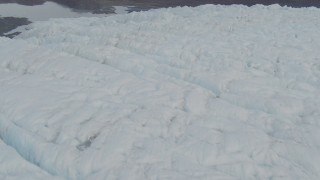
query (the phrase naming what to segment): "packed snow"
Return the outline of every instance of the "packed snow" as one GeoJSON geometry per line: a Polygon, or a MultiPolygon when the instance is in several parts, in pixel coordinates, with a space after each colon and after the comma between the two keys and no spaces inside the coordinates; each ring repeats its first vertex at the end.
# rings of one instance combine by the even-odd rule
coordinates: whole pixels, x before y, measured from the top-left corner
{"type": "Polygon", "coordinates": [[[54,19],[30,24],[23,33],[14,39],[0,38],[0,179],[177,179],[301,179],[316,180],[320,179],[320,18],[320,10],[315,8],[295,9],[277,6],[222,6],[207,5],[193,8],[188,7],[163,9],[99,18],[54,19]]]}

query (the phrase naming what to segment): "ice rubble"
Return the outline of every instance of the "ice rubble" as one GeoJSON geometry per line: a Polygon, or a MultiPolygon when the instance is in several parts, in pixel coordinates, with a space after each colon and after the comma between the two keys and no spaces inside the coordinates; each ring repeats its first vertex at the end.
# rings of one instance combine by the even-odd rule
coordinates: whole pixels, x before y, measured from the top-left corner
{"type": "Polygon", "coordinates": [[[194,8],[172,8],[100,18],[58,19],[35,23],[14,40],[4,38],[0,39],[0,178],[17,179],[24,177],[36,178],[91,179],[320,179],[320,133],[319,129],[320,111],[320,10],[313,8],[294,9],[276,6],[219,6],[207,5],[194,8]]]}

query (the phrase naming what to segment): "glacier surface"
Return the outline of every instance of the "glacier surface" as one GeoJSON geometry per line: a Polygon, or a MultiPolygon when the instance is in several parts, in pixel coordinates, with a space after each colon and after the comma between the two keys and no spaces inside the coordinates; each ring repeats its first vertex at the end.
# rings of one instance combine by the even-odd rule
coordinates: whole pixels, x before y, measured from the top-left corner
{"type": "Polygon", "coordinates": [[[283,179],[320,179],[320,10],[315,8],[295,9],[277,6],[222,6],[206,5],[194,8],[184,7],[162,9],[105,17],[57,19],[33,23],[21,34],[14,39],[0,37],[0,179],[283,179]]]}

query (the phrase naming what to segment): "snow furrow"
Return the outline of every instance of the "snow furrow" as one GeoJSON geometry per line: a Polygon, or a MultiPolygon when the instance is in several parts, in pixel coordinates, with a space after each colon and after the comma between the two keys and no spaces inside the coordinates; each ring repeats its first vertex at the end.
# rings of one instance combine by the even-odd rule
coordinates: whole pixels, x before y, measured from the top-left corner
{"type": "MultiPolygon", "coordinates": [[[[22,139],[23,137],[27,139],[29,138],[34,139],[34,137],[28,136],[28,133],[23,133],[23,129],[17,127],[9,121],[5,119],[5,117],[0,113],[0,145],[3,156],[6,152],[8,156],[12,162],[12,165],[5,161],[7,167],[5,173],[1,168],[0,173],[4,176],[2,179],[19,179],[24,178],[41,179],[45,178],[56,179],[60,179],[56,175],[52,174],[48,171],[39,165],[32,154],[32,150],[25,145],[25,141],[22,139]],[[9,147],[7,151],[2,148],[4,142],[9,147]],[[21,169],[17,169],[20,165],[21,169]],[[16,151],[15,154],[11,151],[16,151]],[[28,175],[31,172],[32,176],[28,175]],[[10,166],[12,169],[11,171],[10,166]]],[[[5,159],[2,156],[1,159],[5,159]]],[[[37,142],[40,143],[40,141],[37,142]]],[[[37,147],[32,147],[35,148],[37,147]]]]}

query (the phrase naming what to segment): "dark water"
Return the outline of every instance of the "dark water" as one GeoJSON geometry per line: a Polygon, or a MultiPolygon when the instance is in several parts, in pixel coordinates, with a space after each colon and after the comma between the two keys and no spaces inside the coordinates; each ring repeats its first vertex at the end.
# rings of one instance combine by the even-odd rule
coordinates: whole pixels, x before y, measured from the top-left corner
{"type": "MultiPolygon", "coordinates": [[[[23,18],[7,17],[2,17],[4,18],[0,18],[0,36],[2,36],[7,32],[11,31],[11,30],[16,28],[17,27],[22,25],[26,25],[30,23],[31,23],[27,18],[23,18]]],[[[18,34],[16,33],[11,34],[8,35],[6,36],[11,38],[18,34]]]]}
{"type": "MultiPolygon", "coordinates": [[[[257,4],[271,5],[272,4],[278,4],[282,6],[286,6],[298,8],[303,7],[308,7],[312,6],[320,8],[320,0],[0,0],[0,5],[11,4],[16,4],[34,7],[37,5],[41,5],[47,2],[54,2],[59,4],[76,12],[90,12],[96,14],[106,14],[115,13],[115,9],[114,6],[122,6],[129,7],[127,12],[136,11],[147,10],[155,8],[173,7],[180,6],[195,6],[207,4],[219,4],[223,5],[240,4],[251,6],[257,4]]],[[[7,32],[19,26],[31,23],[25,18],[1,17],[1,9],[0,11],[0,36],[3,36],[5,32],[7,32]]]]}

